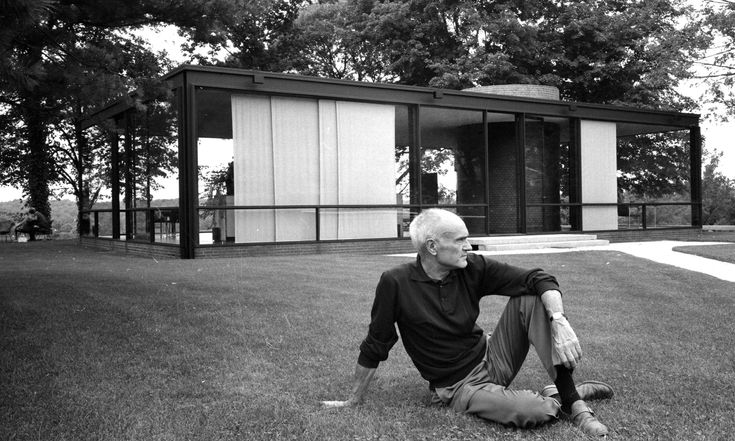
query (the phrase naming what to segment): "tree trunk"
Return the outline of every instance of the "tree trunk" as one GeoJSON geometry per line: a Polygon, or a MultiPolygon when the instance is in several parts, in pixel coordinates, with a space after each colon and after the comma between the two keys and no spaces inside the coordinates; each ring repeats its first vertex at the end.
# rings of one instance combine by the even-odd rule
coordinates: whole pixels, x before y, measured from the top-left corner
{"type": "Polygon", "coordinates": [[[78,119],[74,125],[75,138],[78,149],[78,161],[75,165],[76,179],[76,194],[78,211],[77,226],[77,233],[81,236],[89,233],[90,223],[89,216],[84,214],[82,210],[87,210],[91,208],[90,203],[90,192],[89,183],[84,181],[84,176],[85,168],[88,163],[89,156],[87,139],[84,132],[81,127],[81,123],[78,119]]]}
{"type": "Polygon", "coordinates": [[[27,175],[28,191],[30,205],[45,215],[51,221],[51,211],[49,201],[49,183],[51,162],[49,156],[49,149],[46,143],[46,126],[41,103],[32,96],[26,99],[26,134],[28,145],[28,155],[24,163],[27,175]]]}

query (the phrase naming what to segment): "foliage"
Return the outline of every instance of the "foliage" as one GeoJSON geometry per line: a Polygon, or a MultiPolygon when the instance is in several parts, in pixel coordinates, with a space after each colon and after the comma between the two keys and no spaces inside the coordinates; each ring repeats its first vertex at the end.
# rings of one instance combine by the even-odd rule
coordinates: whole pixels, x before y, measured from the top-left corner
{"type": "Polygon", "coordinates": [[[689,134],[685,130],[671,133],[662,133],[641,135],[619,139],[617,151],[618,188],[628,193],[635,199],[646,201],[655,200],[669,194],[688,194],[689,190],[689,134]]]}
{"type": "Polygon", "coordinates": [[[723,119],[735,115],[735,0],[704,0],[702,2],[703,30],[713,36],[712,44],[706,55],[696,61],[703,72],[699,77],[706,80],[709,87],[703,98],[707,101],[714,104],[715,110],[724,111],[718,118],[723,119]]]}
{"type": "Polygon", "coordinates": [[[134,128],[131,134],[132,148],[129,159],[124,157],[123,161],[130,164],[133,183],[133,200],[146,200],[146,206],[150,206],[154,191],[161,188],[157,180],[166,178],[175,171],[178,163],[177,146],[176,140],[177,130],[174,114],[170,102],[164,99],[147,101],[138,105],[138,111],[132,116],[134,128]]]}
{"type": "MultiPolygon", "coordinates": [[[[78,214],[76,202],[67,200],[58,200],[52,199],[50,202],[51,212],[54,214],[52,219],[55,239],[67,239],[77,237],[77,218],[78,214]]],[[[23,220],[23,200],[8,201],[0,202],[0,218],[10,219],[17,223],[23,220]]]]}
{"type": "Polygon", "coordinates": [[[208,12],[190,24],[178,24],[180,34],[186,37],[187,41],[182,48],[195,63],[203,65],[222,65],[271,71],[288,71],[299,49],[292,37],[292,25],[302,7],[312,0],[198,0],[190,3],[198,4],[208,12]],[[227,54],[225,61],[216,61],[222,53],[227,54]]]}
{"type": "Polygon", "coordinates": [[[720,224],[735,225],[735,180],[723,176],[717,169],[721,157],[724,154],[715,150],[712,154],[708,154],[709,161],[704,165],[703,178],[702,182],[703,188],[702,207],[703,217],[702,221],[703,225],[716,225],[720,224]]]}
{"type": "MultiPolygon", "coordinates": [[[[96,166],[105,162],[100,149],[99,136],[88,137],[81,127],[81,122],[92,109],[112,98],[126,97],[130,89],[138,92],[130,98],[130,105],[145,111],[145,101],[161,97],[164,89],[158,79],[163,70],[171,67],[165,57],[151,52],[140,39],[130,32],[143,26],[170,23],[206,32],[214,25],[212,12],[228,1],[214,0],[177,3],[161,0],[88,2],[84,0],[49,1],[14,0],[2,10],[3,25],[7,25],[0,34],[0,49],[3,53],[0,80],[0,104],[4,111],[0,125],[1,157],[0,182],[23,188],[34,206],[47,213],[51,185],[59,183],[76,196],[80,209],[90,206],[99,190],[83,183],[85,177],[93,184],[102,184],[104,176],[96,166]]],[[[167,174],[174,165],[168,151],[155,144],[153,150],[164,156],[148,159],[147,177],[167,174]]]]}
{"type": "Polygon", "coordinates": [[[688,78],[692,59],[706,47],[708,40],[701,32],[697,22],[681,25],[686,19],[694,20],[693,11],[677,0],[637,1],[599,0],[588,2],[529,1],[505,0],[489,2],[434,0],[408,0],[392,2],[365,0],[349,0],[337,2],[323,2],[303,9],[296,23],[297,43],[301,48],[303,67],[295,66],[301,72],[339,78],[365,79],[452,88],[491,84],[524,83],[553,85],[560,88],[563,97],[570,100],[600,103],[630,104],[660,109],[679,109],[692,104],[674,90],[680,79],[688,78]]]}
{"type": "MultiPolygon", "coordinates": [[[[437,147],[423,150],[422,152],[420,169],[422,174],[435,174],[438,176],[445,176],[454,166],[454,152],[452,148],[442,147],[437,147]]],[[[410,189],[409,168],[410,164],[409,155],[410,146],[396,146],[395,151],[395,155],[397,167],[396,190],[396,194],[401,194],[404,199],[404,203],[409,203],[412,199],[410,193],[417,194],[415,189],[410,189]]],[[[456,190],[448,188],[441,183],[438,183],[438,202],[444,204],[452,204],[456,203],[456,190]]]]}
{"type": "Polygon", "coordinates": [[[437,74],[434,64],[441,60],[456,59],[461,53],[462,47],[451,28],[451,23],[447,21],[451,15],[466,7],[468,2],[450,2],[430,0],[418,0],[387,2],[364,0],[348,0],[319,3],[303,9],[296,23],[296,43],[300,48],[300,57],[294,65],[294,69],[302,73],[319,75],[335,78],[395,82],[405,84],[428,85],[437,74]]]}
{"type": "MultiPolygon", "coordinates": [[[[475,2],[467,0],[408,0],[389,2],[366,0],[323,1],[303,9],[295,25],[295,43],[300,49],[301,57],[294,67],[297,72],[328,77],[391,82],[456,89],[489,84],[527,83],[557,86],[565,100],[624,105],[663,110],[682,110],[697,107],[693,101],[677,92],[679,82],[692,76],[690,68],[710,42],[710,37],[703,31],[701,18],[681,0],[561,2],[552,0],[475,2]]],[[[651,196],[683,192],[687,184],[681,177],[681,170],[688,169],[688,157],[679,143],[666,141],[663,136],[656,139],[625,141],[620,145],[623,175],[619,182],[623,191],[651,196]]]]}

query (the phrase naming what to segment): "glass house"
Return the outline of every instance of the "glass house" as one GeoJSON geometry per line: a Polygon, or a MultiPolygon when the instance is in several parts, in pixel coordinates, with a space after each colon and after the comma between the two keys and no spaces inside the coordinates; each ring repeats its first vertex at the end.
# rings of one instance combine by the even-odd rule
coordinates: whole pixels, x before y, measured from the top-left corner
{"type": "Polygon", "coordinates": [[[701,144],[698,115],[562,101],[554,88],[529,85],[488,86],[463,91],[326,79],[260,71],[186,65],[165,75],[168,92],[154,98],[137,92],[96,112],[83,123],[91,138],[102,141],[105,172],[88,183],[99,187],[104,198],[84,213],[83,243],[140,253],[183,258],[354,250],[409,251],[408,225],[413,215],[428,207],[446,207],[464,218],[472,237],[517,234],[566,234],[574,232],[597,232],[612,235],[635,231],[640,235],[660,229],[701,229],[701,144]],[[621,152],[665,148],[676,156],[678,179],[686,187],[660,200],[629,201],[618,181],[627,174],[621,152]]]}

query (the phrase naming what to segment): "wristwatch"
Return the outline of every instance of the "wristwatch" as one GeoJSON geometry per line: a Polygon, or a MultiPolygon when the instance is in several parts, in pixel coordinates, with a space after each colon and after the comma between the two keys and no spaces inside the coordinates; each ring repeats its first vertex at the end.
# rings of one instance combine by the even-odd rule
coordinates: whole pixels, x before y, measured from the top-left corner
{"type": "Polygon", "coordinates": [[[565,314],[561,312],[556,312],[550,315],[550,321],[560,320],[562,318],[566,319],[567,318],[566,314],[565,314]]]}

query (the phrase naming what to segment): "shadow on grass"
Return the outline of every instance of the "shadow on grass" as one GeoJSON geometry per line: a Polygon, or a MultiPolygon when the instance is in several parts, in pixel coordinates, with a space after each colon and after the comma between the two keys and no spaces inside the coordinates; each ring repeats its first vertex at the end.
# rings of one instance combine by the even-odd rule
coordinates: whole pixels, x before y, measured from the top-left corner
{"type": "MultiPolygon", "coordinates": [[[[82,249],[69,242],[0,245],[0,397],[0,439],[211,440],[334,440],[585,439],[566,421],[529,431],[506,428],[428,405],[428,391],[399,342],[381,367],[364,405],[356,409],[324,410],[318,401],[346,398],[359,344],[366,332],[374,288],[381,271],[407,258],[336,255],[161,261],[82,249]]],[[[516,265],[542,267],[560,278],[569,319],[582,339],[585,357],[575,377],[608,381],[618,390],[614,400],[591,404],[618,439],[725,439],[729,436],[735,391],[732,338],[733,284],[606,250],[548,255],[500,256],[496,258],[516,265]]],[[[512,387],[538,390],[548,382],[533,351],[512,387]]],[[[505,302],[503,298],[484,298],[480,326],[491,331],[505,302]]]]}

